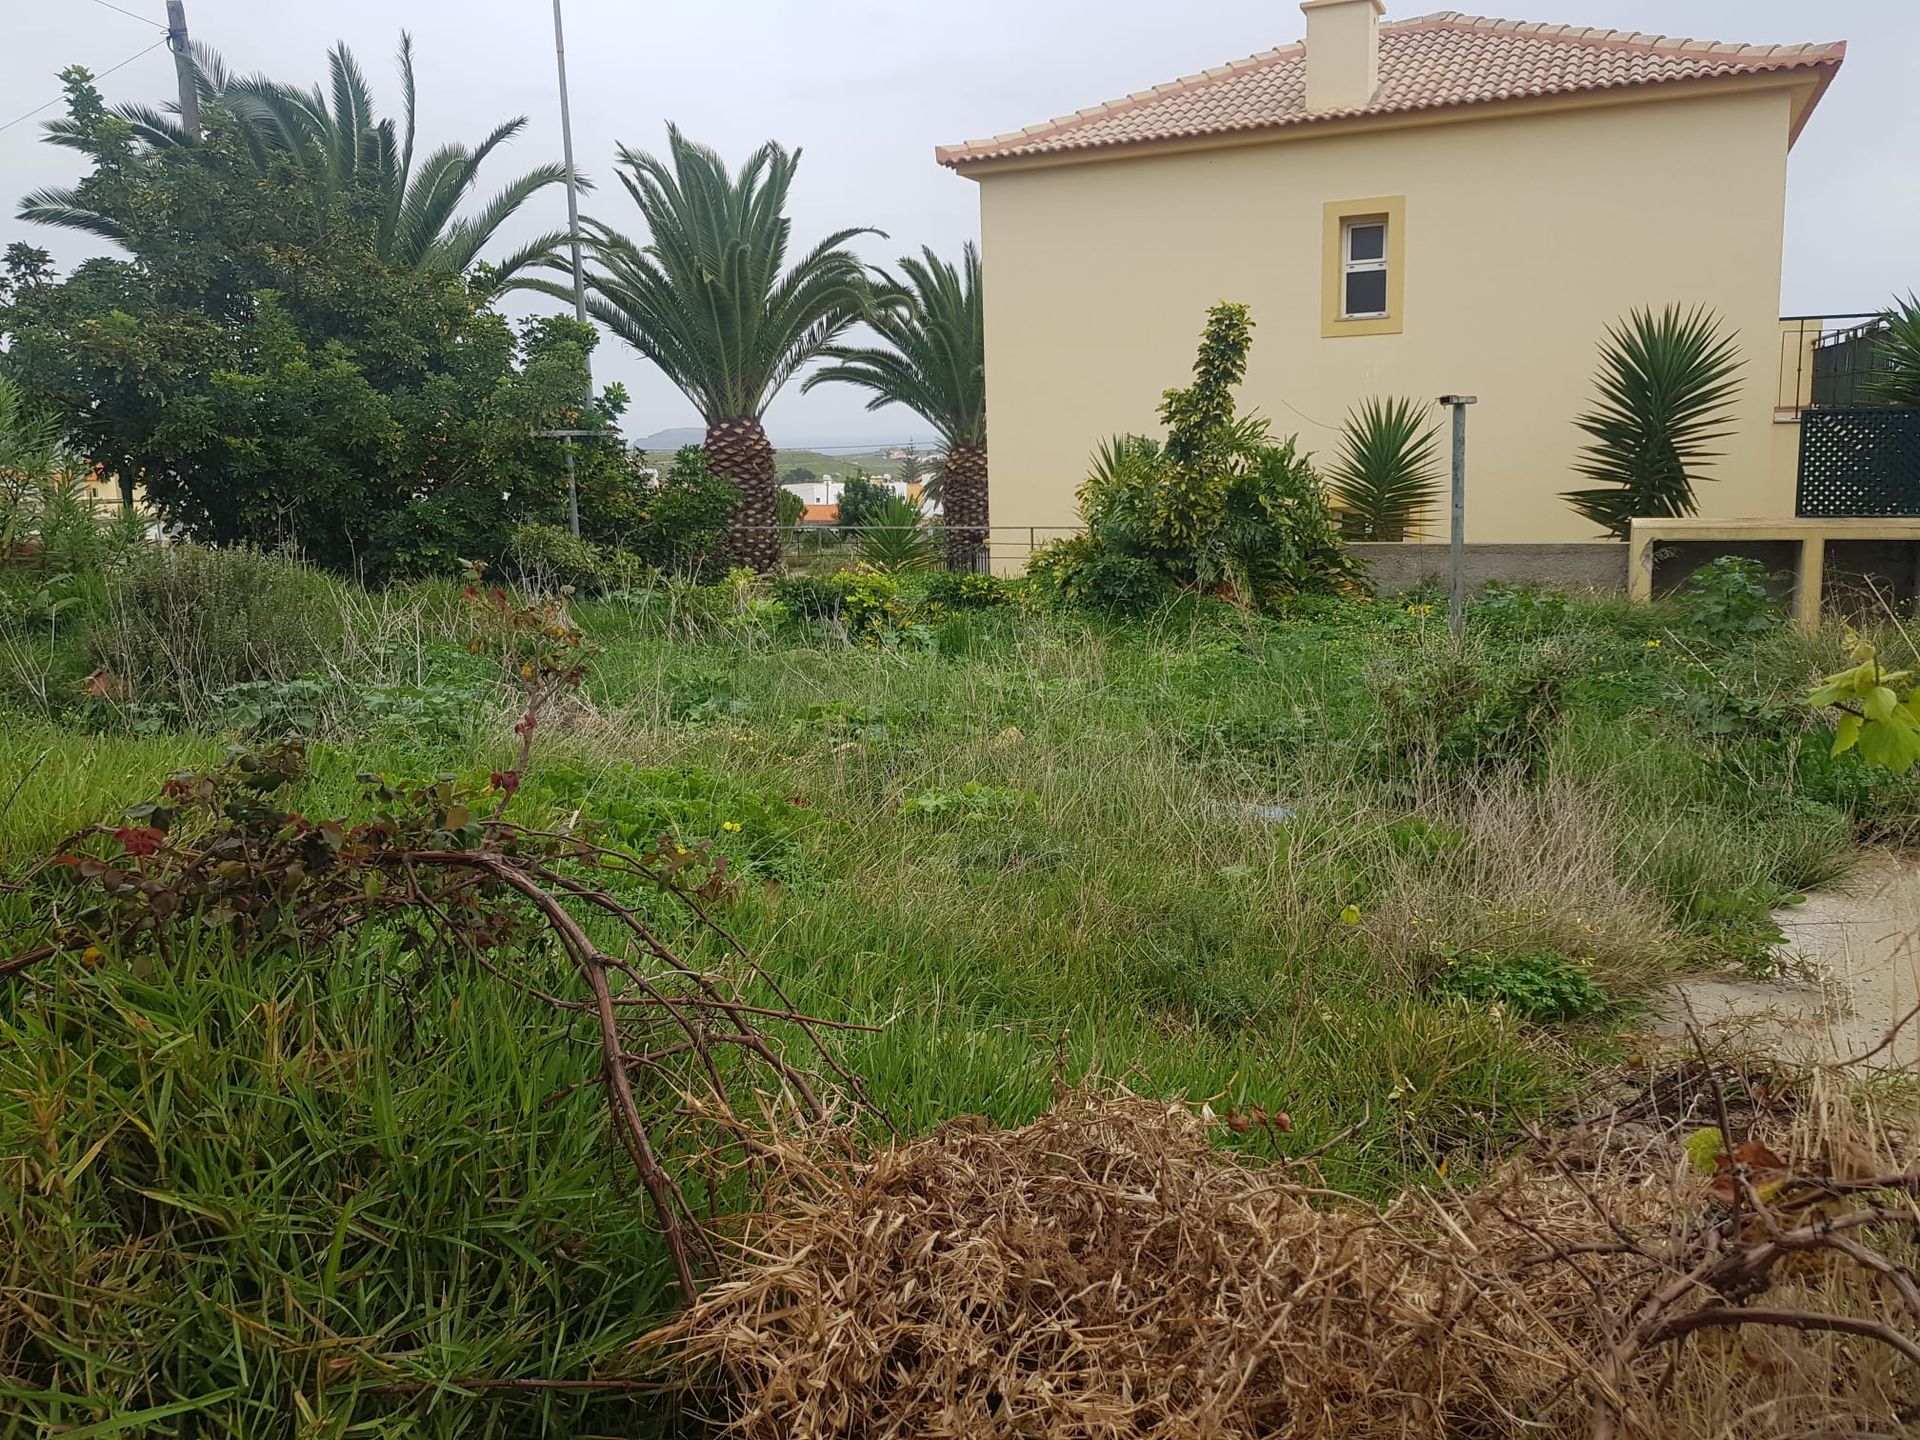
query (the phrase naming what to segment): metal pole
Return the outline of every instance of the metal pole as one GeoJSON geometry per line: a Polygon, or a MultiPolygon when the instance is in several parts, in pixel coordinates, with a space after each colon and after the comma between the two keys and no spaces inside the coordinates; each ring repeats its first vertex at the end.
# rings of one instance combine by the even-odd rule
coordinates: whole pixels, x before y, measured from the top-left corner
{"type": "Polygon", "coordinates": [[[1449,629],[1457,637],[1463,632],[1465,597],[1464,537],[1465,515],[1466,408],[1477,402],[1477,396],[1443,395],[1437,402],[1452,409],[1451,586],[1449,610],[1449,629]]]}
{"type": "MultiPolygon", "coordinates": [[[[580,230],[577,180],[572,139],[561,0],[553,0],[553,14],[569,224],[569,236],[576,317],[581,324],[588,323],[580,230]]],[[[572,440],[570,436],[564,440],[569,504],[569,530],[576,539],[580,534],[579,505],[572,440]]],[[[588,361],[588,393],[591,400],[591,372],[588,361]]]]}
{"type": "Polygon", "coordinates": [[[183,0],[167,0],[166,9],[167,16],[168,44],[174,55],[183,129],[190,140],[196,140],[201,136],[196,73],[190,54],[189,39],[183,0]]]}
{"type": "Polygon", "coordinates": [[[569,532],[577,540],[580,535],[580,517],[574,453],[574,440],[569,437],[563,440],[569,509],[569,532]]]}

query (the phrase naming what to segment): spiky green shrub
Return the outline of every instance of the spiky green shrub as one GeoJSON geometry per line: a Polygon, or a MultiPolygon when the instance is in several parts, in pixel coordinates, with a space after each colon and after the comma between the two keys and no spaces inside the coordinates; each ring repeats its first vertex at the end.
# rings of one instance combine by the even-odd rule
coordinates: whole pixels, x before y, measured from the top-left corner
{"type": "Polygon", "coordinates": [[[1344,423],[1338,452],[1328,470],[1329,489],[1340,506],[1340,531],[1349,540],[1404,541],[1424,513],[1436,506],[1440,493],[1438,441],[1421,404],[1408,397],[1372,397],[1350,411],[1344,423]]]}
{"type": "Polygon", "coordinates": [[[1574,469],[1597,486],[1562,495],[1575,510],[1611,534],[1624,537],[1635,516],[1684,516],[1696,513],[1695,485],[1718,454],[1711,447],[1727,435],[1741,360],[1732,337],[1723,334],[1717,316],[1703,306],[1687,310],[1671,304],[1658,314],[1639,308],[1607,332],[1595,381],[1599,402],[1574,423],[1591,438],[1574,469]]]}
{"type": "Polygon", "coordinates": [[[1904,298],[1898,298],[1883,317],[1884,328],[1877,340],[1878,372],[1868,382],[1868,395],[1881,404],[1909,407],[1920,406],[1920,302],[1911,294],[1904,298]]]}
{"type": "Polygon", "coordinates": [[[925,523],[925,517],[919,506],[912,501],[891,495],[869,512],[865,528],[860,532],[857,549],[860,563],[877,571],[892,573],[924,569],[933,565],[939,557],[939,537],[925,523]]]}

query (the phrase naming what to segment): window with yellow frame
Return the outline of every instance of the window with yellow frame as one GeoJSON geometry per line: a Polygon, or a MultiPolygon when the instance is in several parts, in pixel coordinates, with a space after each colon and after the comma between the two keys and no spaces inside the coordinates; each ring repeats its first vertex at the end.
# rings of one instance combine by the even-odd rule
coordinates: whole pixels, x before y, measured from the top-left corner
{"type": "Polygon", "coordinates": [[[1404,327],[1405,197],[1394,196],[1328,202],[1324,208],[1323,337],[1401,333],[1404,327]]]}

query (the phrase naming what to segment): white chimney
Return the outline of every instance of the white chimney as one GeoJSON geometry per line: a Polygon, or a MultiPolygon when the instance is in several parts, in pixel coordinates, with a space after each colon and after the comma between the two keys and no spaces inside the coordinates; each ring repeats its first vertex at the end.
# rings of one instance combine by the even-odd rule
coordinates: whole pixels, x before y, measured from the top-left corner
{"type": "Polygon", "coordinates": [[[1306,107],[1312,113],[1362,108],[1371,102],[1378,83],[1379,24],[1385,0],[1304,0],[1300,7],[1307,17],[1306,56],[1306,107]]]}

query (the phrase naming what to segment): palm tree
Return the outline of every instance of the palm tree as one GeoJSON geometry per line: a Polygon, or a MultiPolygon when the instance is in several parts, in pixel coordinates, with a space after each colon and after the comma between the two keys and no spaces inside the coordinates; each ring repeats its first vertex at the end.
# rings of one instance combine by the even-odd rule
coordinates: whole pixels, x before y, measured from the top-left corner
{"type": "Polygon", "coordinates": [[[649,239],[642,246],[597,220],[585,222],[595,268],[587,278],[590,311],[598,320],[662,370],[700,410],[707,428],[705,447],[714,471],[733,480],[740,493],[730,542],[736,560],[764,572],[780,565],[775,459],[761,421],[766,407],[790,377],[862,316],[864,270],[844,243],[869,229],[835,231],[791,266],[786,264],[790,225],[784,209],[800,153],[769,142],[754,153],[734,177],[716,152],[692,142],[670,124],[668,160],[620,147],[621,179],[648,225],[649,239]]]}
{"type": "Polygon", "coordinates": [[[1370,398],[1348,413],[1343,429],[1338,454],[1329,468],[1330,490],[1341,508],[1341,530],[1348,539],[1402,542],[1422,514],[1436,504],[1439,494],[1437,433],[1425,422],[1424,407],[1408,397],[1370,398]]]}
{"type": "Polygon", "coordinates": [[[986,543],[989,517],[981,264],[976,246],[967,243],[958,268],[924,247],[921,258],[903,257],[900,264],[904,282],[881,270],[871,287],[865,319],[886,343],[884,347],[831,345],[823,353],[834,362],[809,377],[802,390],[827,382],[851,383],[873,392],[867,409],[900,403],[934,425],[944,443],[939,465],[949,566],[971,569],[986,543]]]}
{"type": "MultiPolygon", "coordinates": [[[[306,90],[261,76],[233,77],[215,52],[195,47],[196,84],[210,116],[226,115],[242,152],[262,173],[286,165],[316,183],[315,208],[323,210],[341,197],[372,196],[376,254],[389,266],[451,274],[467,273],[505,222],[542,188],[565,182],[564,166],[545,164],[516,178],[474,215],[457,216],[491,152],[518,135],[528,122],[524,115],[503,122],[476,146],[449,144],[436,149],[415,169],[417,102],[411,37],[403,33],[397,58],[404,105],[403,124],[376,118],[374,99],[364,73],[348,46],[338,43],[329,54],[329,87],[306,90]]],[[[57,187],[35,191],[22,200],[19,217],[124,241],[127,234],[117,218],[88,207],[76,189],[57,187]]],[[[177,104],[161,109],[132,103],[114,109],[148,154],[197,145],[179,120],[177,104]]],[[[500,288],[512,288],[518,273],[556,253],[567,237],[556,232],[539,236],[493,266],[500,288]]],[[[45,126],[50,142],[84,150],[90,141],[91,125],[63,118],[45,126]]]]}
{"type": "Polygon", "coordinates": [[[1727,434],[1730,407],[1739,387],[1734,374],[1742,363],[1733,340],[1721,333],[1717,316],[1702,306],[1685,312],[1671,304],[1659,316],[1640,308],[1607,332],[1596,380],[1600,403],[1574,423],[1595,442],[1583,447],[1576,471],[1602,487],[1563,494],[1575,510],[1623,539],[1634,516],[1681,516],[1695,514],[1694,480],[1717,454],[1707,447],[1727,434]]]}

